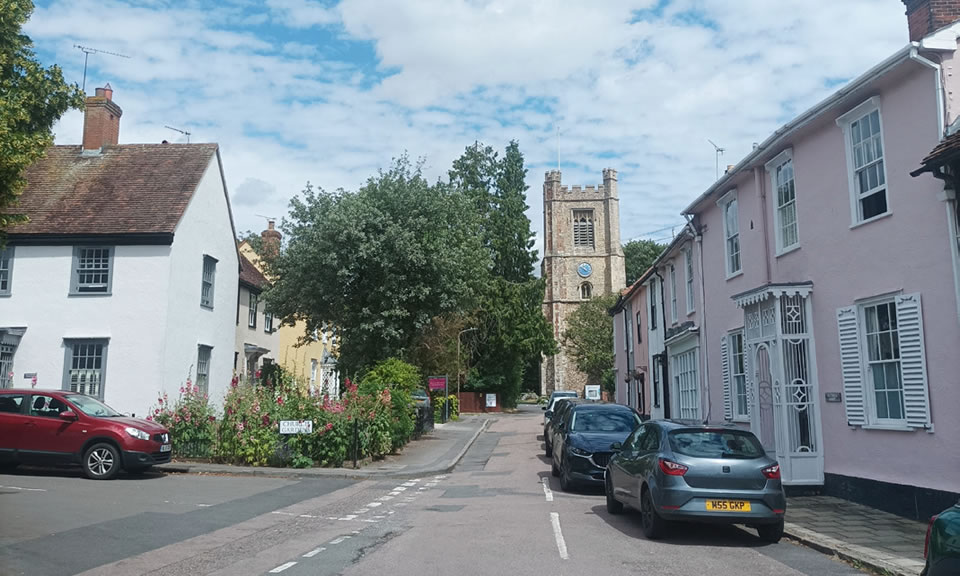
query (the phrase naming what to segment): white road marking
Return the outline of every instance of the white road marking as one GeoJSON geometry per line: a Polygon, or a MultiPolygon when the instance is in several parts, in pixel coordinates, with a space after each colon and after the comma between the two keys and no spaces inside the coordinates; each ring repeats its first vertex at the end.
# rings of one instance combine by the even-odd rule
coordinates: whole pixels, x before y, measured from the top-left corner
{"type": "Polygon", "coordinates": [[[278,573],[282,572],[298,563],[294,561],[292,561],[281,565],[269,571],[271,573],[278,573]]]}
{"type": "Polygon", "coordinates": [[[346,540],[351,538],[351,536],[349,535],[346,535],[339,537],[329,542],[330,545],[335,545],[343,542],[346,540]]]}
{"type": "Polygon", "coordinates": [[[417,478],[412,480],[414,482],[419,482],[423,480],[421,478],[417,478]]]}
{"type": "Polygon", "coordinates": [[[442,480],[447,478],[447,475],[439,475],[434,477],[437,480],[442,480]]]}
{"type": "MultiPolygon", "coordinates": [[[[395,488],[394,491],[399,492],[405,491],[407,489],[406,487],[401,485],[395,488]]],[[[391,493],[393,493],[392,491],[391,493]]]]}
{"type": "Polygon", "coordinates": [[[197,507],[210,507],[213,505],[209,504],[197,504],[197,507]]]}
{"type": "Polygon", "coordinates": [[[285,512],[277,511],[273,511],[272,514],[290,516],[296,516],[296,514],[285,512]]]}
{"type": "Polygon", "coordinates": [[[550,515],[552,525],[555,536],[556,542],[561,559],[565,560],[569,558],[567,548],[561,530],[559,518],[559,514],[555,512],[551,512],[550,515]]]}
{"type": "Polygon", "coordinates": [[[410,481],[412,482],[407,482],[402,484],[402,486],[408,487],[412,487],[416,485],[416,482],[410,481]]]}
{"type": "Polygon", "coordinates": [[[367,503],[367,507],[373,508],[378,507],[382,505],[382,502],[372,502],[368,504],[367,503]]]}
{"type": "Polygon", "coordinates": [[[352,520],[356,518],[356,515],[352,514],[344,517],[338,518],[338,520],[352,520]]]}
{"type": "Polygon", "coordinates": [[[388,510],[388,515],[396,514],[395,513],[395,511],[391,510],[389,512],[388,510]]]}
{"type": "Polygon", "coordinates": [[[391,496],[397,496],[401,494],[401,491],[400,491],[394,490],[396,491],[392,491],[388,494],[391,496]]]}
{"type": "Polygon", "coordinates": [[[317,516],[311,515],[302,514],[298,516],[301,518],[317,518],[317,516]]]}
{"type": "Polygon", "coordinates": [[[310,551],[303,555],[304,558],[311,558],[322,552],[326,550],[326,548],[325,547],[321,547],[310,551]]]}
{"type": "Polygon", "coordinates": [[[14,486],[0,486],[0,489],[9,489],[25,491],[42,492],[48,491],[44,489],[30,488],[20,487],[14,486]]]}
{"type": "Polygon", "coordinates": [[[543,478],[542,484],[545,496],[547,502],[552,502],[554,499],[553,494],[550,488],[549,488],[547,480],[543,478]]]}
{"type": "Polygon", "coordinates": [[[386,495],[381,497],[377,500],[384,501],[384,502],[387,501],[392,500],[394,497],[395,496],[386,495]]]}
{"type": "Polygon", "coordinates": [[[361,534],[359,530],[355,530],[351,533],[355,535],[361,534]]]}

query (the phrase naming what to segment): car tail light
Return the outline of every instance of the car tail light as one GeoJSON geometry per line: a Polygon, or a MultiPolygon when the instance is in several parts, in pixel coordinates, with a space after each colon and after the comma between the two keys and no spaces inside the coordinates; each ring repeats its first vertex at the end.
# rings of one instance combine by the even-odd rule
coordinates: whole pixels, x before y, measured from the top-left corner
{"type": "Polygon", "coordinates": [[[672,476],[683,476],[688,471],[688,467],[664,458],[659,458],[659,467],[663,473],[672,476]]]}
{"type": "Polygon", "coordinates": [[[930,518],[926,532],[924,550],[924,558],[926,559],[928,555],[931,535],[934,524],[938,517],[938,515],[935,515],[930,518]]]}
{"type": "Polygon", "coordinates": [[[769,479],[781,479],[780,464],[775,464],[766,468],[761,471],[764,476],[769,479]]]}

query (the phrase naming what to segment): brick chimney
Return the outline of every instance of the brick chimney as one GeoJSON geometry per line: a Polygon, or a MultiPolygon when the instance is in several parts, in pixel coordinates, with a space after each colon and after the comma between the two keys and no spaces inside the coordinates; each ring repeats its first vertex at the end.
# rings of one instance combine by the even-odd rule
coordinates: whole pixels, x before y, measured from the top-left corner
{"type": "Polygon", "coordinates": [[[95,95],[87,98],[85,104],[83,135],[83,150],[98,150],[106,146],[114,146],[118,144],[119,132],[119,123],[122,112],[121,108],[112,101],[112,89],[109,83],[101,88],[96,88],[95,95]]]}
{"type": "Polygon", "coordinates": [[[912,42],[919,41],[930,34],[955,22],[960,20],[960,0],[902,0],[906,8],[910,40],[912,42]]]}
{"type": "Polygon", "coordinates": [[[268,222],[268,228],[261,233],[262,244],[261,257],[264,261],[271,262],[279,255],[281,244],[282,234],[275,229],[275,221],[271,219],[268,222]]]}

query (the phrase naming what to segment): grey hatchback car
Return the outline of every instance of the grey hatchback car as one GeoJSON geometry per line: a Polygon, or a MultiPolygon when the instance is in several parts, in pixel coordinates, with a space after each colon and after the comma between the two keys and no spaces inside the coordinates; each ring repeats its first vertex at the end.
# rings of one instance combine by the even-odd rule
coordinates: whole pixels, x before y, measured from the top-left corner
{"type": "Polygon", "coordinates": [[[639,509],[643,533],[652,540],[662,537],[670,521],[744,524],[756,528],[761,539],[776,543],[783,535],[786,500],[780,477],[780,465],[767,455],[758,439],[751,432],[732,426],[712,426],[672,420],[658,420],[644,423],[621,445],[614,444],[612,448],[618,451],[609,462],[604,479],[607,510],[613,514],[621,513],[624,504],[639,509]]]}

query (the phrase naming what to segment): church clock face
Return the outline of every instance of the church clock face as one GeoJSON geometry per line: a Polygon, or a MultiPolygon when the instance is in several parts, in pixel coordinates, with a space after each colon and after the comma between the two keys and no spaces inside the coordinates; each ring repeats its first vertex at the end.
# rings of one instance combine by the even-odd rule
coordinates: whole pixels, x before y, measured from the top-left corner
{"type": "Polygon", "coordinates": [[[585,278],[589,277],[592,273],[592,267],[588,262],[583,262],[578,265],[577,270],[579,276],[585,278]]]}

